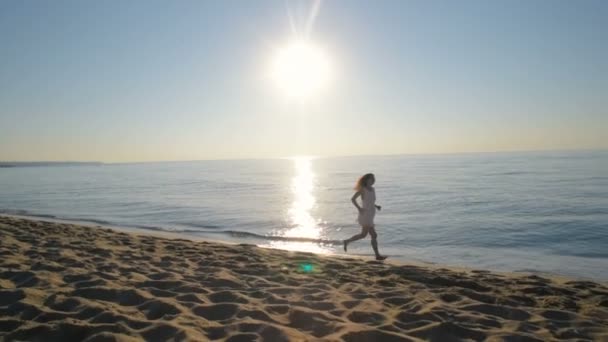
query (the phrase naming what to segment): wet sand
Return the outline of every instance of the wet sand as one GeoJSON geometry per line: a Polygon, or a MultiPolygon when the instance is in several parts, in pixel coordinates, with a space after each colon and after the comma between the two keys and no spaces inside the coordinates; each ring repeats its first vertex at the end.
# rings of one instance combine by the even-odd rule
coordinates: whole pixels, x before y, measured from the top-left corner
{"type": "Polygon", "coordinates": [[[201,241],[194,241],[123,232],[109,229],[0,216],[0,340],[51,341],[222,340],[229,341],[383,341],[523,341],[580,340],[608,341],[608,289],[605,285],[588,281],[408,264],[384,263],[358,258],[344,258],[201,241]]]}

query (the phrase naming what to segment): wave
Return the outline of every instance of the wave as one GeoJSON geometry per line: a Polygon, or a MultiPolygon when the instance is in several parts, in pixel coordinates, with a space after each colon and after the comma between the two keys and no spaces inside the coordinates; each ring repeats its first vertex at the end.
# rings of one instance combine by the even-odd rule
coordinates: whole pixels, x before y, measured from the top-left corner
{"type": "Polygon", "coordinates": [[[30,212],[25,210],[7,209],[0,209],[0,214],[13,215],[29,216],[43,218],[58,219],[58,217],[54,215],[44,214],[38,214],[30,212]]]}
{"type": "Polygon", "coordinates": [[[156,231],[172,233],[180,233],[193,234],[197,233],[206,232],[199,229],[187,229],[168,227],[155,226],[145,225],[126,225],[127,228],[136,228],[140,229],[156,231]]]}
{"type": "Polygon", "coordinates": [[[485,176],[488,177],[505,176],[525,175],[527,174],[534,174],[534,172],[526,171],[506,171],[502,172],[498,172],[488,173],[481,176],[485,176]]]}
{"type": "Polygon", "coordinates": [[[220,231],[209,231],[199,232],[207,234],[209,233],[216,234],[223,234],[241,238],[253,238],[274,241],[301,242],[306,242],[323,244],[340,245],[344,242],[341,240],[331,240],[314,238],[298,237],[293,237],[273,235],[265,235],[242,231],[228,230],[224,230],[220,231]]]}
{"type": "MultiPolygon", "coordinates": [[[[304,242],[331,245],[340,245],[344,242],[341,240],[334,240],[300,237],[292,237],[273,235],[258,234],[250,232],[234,230],[211,230],[191,229],[173,228],[156,226],[136,225],[131,227],[142,229],[165,232],[176,233],[181,233],[197,235],[227,235],[236,238],[246,238],[270,241],[302,242],[304,242]]],[[[211,226],[214,228],[218,226],[211,226]]],[[[204,227],[208,228],[209,226],[204,227]]]]}
{"type": "MultiPolygon", "coordinates": [[[[175,233],[180,233],[196,235],[206,235],[210,234],[227,235],[238,238],[248,238],[269,241],[304,242],[331,245],[340,245],[344,242],[341,240],[330,240],[314,238],[298,237],[292,237],[273,235],[267,235],[235,230],[217,230],[187,229],[176,227],[168,227],[138,224],[124,224],[97,219],[72,217],[67,217],[36,213],[25,210],[0,209],[0,214],[4,214],[40,218],[44,218],[56,220],[85,223],[90,223],[109,226],[118,226],[128,228],[135,228],[160,232],[175,233]]],[[[209,229],[216,229],[221,227],[216,225],[203,225],[191,223],[186,223],[187,226],[209,229]]]]}
{"type": "Polygon", "coordinates": [[[25,210],[0,209],[0,214],[32,217],[35,218],[45,218],[49,219],[66,221],[79,222],[89,223],[103,225],[111,225],[114,223],[104,220],[88,218],[68,217],[47,214],[43,214],[29,211],[25,210]]]}
{"type": "Polygon", "coordinates": [[[0,209],[0,214],[12,214],[16,215],[25,214],[26,212],[25,210],[21,210],[5,209],[0,209]]]}
{"type": "Polygon", "coordinates": [[[203,224],[195,222],[174,222],[177,224],[181,225],[195,228],[212,229],[218,229],[222,227],[218,225],[208,224],[203,224]]]}

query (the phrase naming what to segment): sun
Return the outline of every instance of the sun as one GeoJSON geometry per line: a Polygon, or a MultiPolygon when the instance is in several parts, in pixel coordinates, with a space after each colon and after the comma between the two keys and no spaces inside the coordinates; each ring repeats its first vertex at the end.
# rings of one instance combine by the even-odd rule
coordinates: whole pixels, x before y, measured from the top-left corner
{"type": "Polygon", "coordinates": [[[270,76],[279,89],[285,93],[288,97],[295,98],[307,98],[320,92],[327,86],[330,78],[330,65],[328,57],[324,50],[308,41],[304,40],[300,40],[292,42],[278,50],[272,61],[270,71],[270,76]]]}

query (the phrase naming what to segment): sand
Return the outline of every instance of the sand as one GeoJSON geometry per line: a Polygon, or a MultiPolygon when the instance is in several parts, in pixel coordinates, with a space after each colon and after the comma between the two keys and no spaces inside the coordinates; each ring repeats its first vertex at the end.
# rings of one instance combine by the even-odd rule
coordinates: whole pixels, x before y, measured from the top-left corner
{"type": "Polygon", "coordinates": [[[608,287],[593,282],[409,264],[384,263],[357,258],[343,258],[259,248],[247,245],[233,245],[132,234],[109,229],[29,220],[12,217],[0,217],[0,340],[51,341],[224,340],[229,341],[383,341],[495,341],[608,340],[608,287]]]}

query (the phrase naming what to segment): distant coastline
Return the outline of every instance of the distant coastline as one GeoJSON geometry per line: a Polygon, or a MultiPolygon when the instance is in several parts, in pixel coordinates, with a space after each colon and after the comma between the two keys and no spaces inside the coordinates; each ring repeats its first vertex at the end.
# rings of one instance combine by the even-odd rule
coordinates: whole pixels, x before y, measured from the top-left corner
{"type": "Polygon", "coordinates": [[[0,168],[23,167],[38,167],[59,166],[82,166],[101,165],[104,163],[100,162],[53,162],[39,161],[37,162],[0,162],[0,168]]]}

